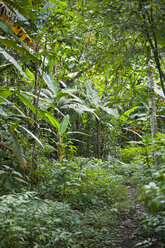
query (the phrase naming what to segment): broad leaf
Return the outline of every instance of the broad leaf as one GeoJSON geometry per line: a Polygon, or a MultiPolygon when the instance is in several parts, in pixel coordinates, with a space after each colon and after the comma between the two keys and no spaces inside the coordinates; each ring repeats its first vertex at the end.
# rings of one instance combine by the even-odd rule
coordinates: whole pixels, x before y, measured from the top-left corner
{"type": "Polygon", "coordinates": [[[48,87],[50,91],[51,90],[54,95],[55,97],[56,95],[58,90],[55,80],[52,79],[51,76],[45,73],[44,74],[44,80],[48,87]]]}
{"type": "Polygon", "coordinates": [[[13,35],[13,32],[9,25],[4,22],[5,21],[0,21],[0,28],[6,33],[13,35]]]}
{"type": "Polygon", "coordinates": [[[65,133],[69,123],[69,115],[66,115],[63,119],[60,125],[59,135],[63,135],[65,133]]]}
{"type": "MultiPolygon", "coordinates": [[[[41,61],[33,54],[24,46],[17,45],[17,43],[12,41],[12,40],[7,39],[1,36],[0,37],[0,43],[1,43],[5,46],[9,47],[13,49],[19,53],[25,55],[26,55],[26,60],[32,60],[37,63],[40,64],[41,64],[41,61]]],[[[27,76],[26,77],[27,79],[27,76]]]]}
{"type": "Polygon", "coordinates": [[[85,84],[88,98],[91,104],[96,108],[101,104],[101,102],[98,95],[96,91],[92,89],[90,84],[87,78],[85,81],[85,84]]]}
{"type": "Polygon", "coordinates": [[[60,125],[57,119],[48,112],[46,112],[45,115],[47,116],[51,123],[57,130],[58,132],[60,129],[60,125]]]}
{"type": "Polygon", "coordinates": [[[114,109],[106,107],[101,107],[106,113],[113,116],[117,118],[119,118],[119,114],[117,110],[118,109],[114,109]]]}
{"type": "Polygon", "coordinates": [[[29,7],[33,6],[32,5],[32,1],[30,0],[22,0],[22,2],[24,6],[24,8],[29,7]]]}
{"type": "Polygon", "coordinates": [[[22,69],[14,58],[5,51],[4,49],[0,48],[0,53],[4,55],[3,56],[17,68],[21,75],[27,79],[28,79],[26,75],[23,71],[22,69]]]}
{"type": "Polygon", "coordinates": [[[87,106],[82,104],[77,103],[73,104],[65,105],[64,108],[70,108],[74,110],[79,114],[83,114],[85,112],[89,112],[94,114],[95,109],[88,108],[87,106]]]}
{"type": "Polygon", "coordinates": [[[159,89],[155,84],[154,89],[155,93],[164,98],[165,100],[165,96],[162,89],[159,89]]]}
{"type": "Polygon", "coordinates": [[[31,109],[34,114],[36,114],[36,110],[32,103],[28,100],[29,99],[22,94],[18,93],[16,93],[17,95],[20,99],[27,107],[31,109]]]}
{"type": "MultiPolygon", "coordinates": [[[[0,91],[0,96],[4,98],[6,98],[12,94],[14,92],[12,92],[9,90],[8,90],[1,88],[0,91]]],[[[3,99],[1,100],[0,98],[0,102],[5,101],[3,99]]]]}

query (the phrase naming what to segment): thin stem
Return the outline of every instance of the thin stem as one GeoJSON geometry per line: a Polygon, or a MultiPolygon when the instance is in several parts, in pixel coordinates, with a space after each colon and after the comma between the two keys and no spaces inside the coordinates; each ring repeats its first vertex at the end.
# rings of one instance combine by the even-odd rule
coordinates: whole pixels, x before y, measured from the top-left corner
{"type": "MultiPolygon", "coordinates": [[[[34,133],[37,137],[37,133],[36,135],[38,128],[38,117],[39,103],[39,99],[43,83],[43,78],[45,66],[45,62],[47,50],[47,37],[46,35],[45,44],[45,51],[44,55],[42,68],[41,81],[39,89],[37,87],[37,92],[35,92],[37,96],[35,103],[36,114],[35,115],[35,128],[34,133]]],[[[35,165],[36,149],[37,142],[35,139],[34,142],[32,157],[32,169],[35,169],[35,165]]],[[[36,76],[35,78],[38,86],[38,81],[39,75],[38,77],[39,72],[39,68],[37,64],[36,67],[36,76]]]]}

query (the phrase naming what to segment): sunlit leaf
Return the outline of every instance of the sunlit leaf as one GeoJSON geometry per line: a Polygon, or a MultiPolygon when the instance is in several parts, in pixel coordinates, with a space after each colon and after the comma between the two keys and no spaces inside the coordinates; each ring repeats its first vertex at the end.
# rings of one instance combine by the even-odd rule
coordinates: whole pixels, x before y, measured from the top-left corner
{"type": "Polygon", "coordinates": [[[117,109],[114,109],[106,107],[101,107],[106,113],[113,116],[117,118],[119,117],[119,113],[118,113],[117,109]]]}
{"type": "Polygon", "coordinates": [[[138,106],[136,106],[123,113],[120,117],[121,120],[124,121],[128,118],[129,114],[131,113],[138,108],[140,107],[138,106]]]}
{"type": "Polygon", "coordinates": [[[66,115],[63,119],[60,125],[59,135],[63,135],[65,133],[69,123],[69,115],[66,115]]]}
{"type": "Polygon", "coordinates": [[[48,112],[46,112],[45,115],[47,116],[51,123],[57,130],[58,132],[60,129],[60,125],[57,119],[48,112]]]}
{"type": "MultiPolygon", "coordinates": [[[[14,93],[12,92],[9,90],[8,90],[1,88],[0,91],[0,95],[1,97],[6,98],[12,94],[14,93]]],[[[0,100],[1,103],[3,100],[0,100]]]]}

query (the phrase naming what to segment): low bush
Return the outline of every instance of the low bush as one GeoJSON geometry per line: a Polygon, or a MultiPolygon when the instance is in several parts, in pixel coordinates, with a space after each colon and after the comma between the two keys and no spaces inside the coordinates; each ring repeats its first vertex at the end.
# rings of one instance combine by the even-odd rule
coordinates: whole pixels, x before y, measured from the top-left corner
{"type": "Polygon", "coordinates": [[[123,184],[123,176],[116,174],[111,165],[110,161],[105,163],[100,160],[94,159],[77,158],[73,161],[65,160],[61,163],[53,160],[49,163],[42,164],[38,170],[38,185],[36,185],[35,192],[23,191],[19,193],[4,195],[0,198],[0,239],[2,248],[20,248],[24,247],[43,248],[49,247],[68,248],[98,248],[102,246],[107,247],[111,247],[117,224],[118,215],[122,214],[125,210],[130,208],[130,204],[128,200],[126,187],[123,184]]]}
{"type": "Polygon", "coordinates": [[[143,232],[143,236],[145,233],[146,239],[142,242],[138,244],[137,243],[137,247],[158,247],[163,248],[165,243],[165,235],[164,237],[165,229],[165,167],[161,165],[161,167],[158,171],[153,174],[153,181],[151,182],[147,185],[143,187],[142,192],[139,197],[140,200],[142,200],[149,211],[144,216],[142,228],[143,232]]]}
{"type": "Polygon", "coordinates": [[[100,207],[104,204],[109,204],[109,205],[127,198],[127,191],[125,187],[122,183],[123,178],[119,175],[116,175],[110,167],[99,160],[95,159],[88,160],[90,159],[79,158],[73,162],[66,161],[61,164],[55,161],[52,162],[51,171],[49,166],[49,172],[46,179],[39,185],[38,190],[40,197],[43,198],[46,196],[50,199],[56,199],[63,200],[68,203],[74,208],[80,209],[94,206],[100,207]]]}
{"type": "Polygon", "coordinates": [[[5,195],[1,197],[0,208],[0,233],[1,247],[4,248],[8,247],[9,248],[18,247],[16,248],[29,247],[70,247],[77,242],[74,240],[78,240],[81,230],[79,230],[80,216],[81,216],[78,212],[71,210],[67,204],[60,203],[56,201],[47,200],[39,199],[34,192],[26,192],[26,193],[10,195],[5,195]]]}

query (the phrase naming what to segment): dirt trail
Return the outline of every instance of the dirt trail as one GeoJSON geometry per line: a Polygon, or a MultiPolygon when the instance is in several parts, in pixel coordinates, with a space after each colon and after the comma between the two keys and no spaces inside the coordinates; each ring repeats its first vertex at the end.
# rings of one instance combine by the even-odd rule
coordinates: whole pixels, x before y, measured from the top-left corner
{"type": "Polygon", "coordinates": [[[143,209],[140,203],[135,200],[135,195],[134,197],[135,191],[135,189],[131,186],[127,186],[128,192],[128,196],[131,202],[133,203],[134,207],[133,211],[131,211],[120,217],[120,221],[119,232],[118,236],[116,238],[114,248],[134,248],[136,243],[137,243],[140,241],[138,237],[134,236],[134,232],[140,224],[140,217],[143,211],[143,209]]]}

